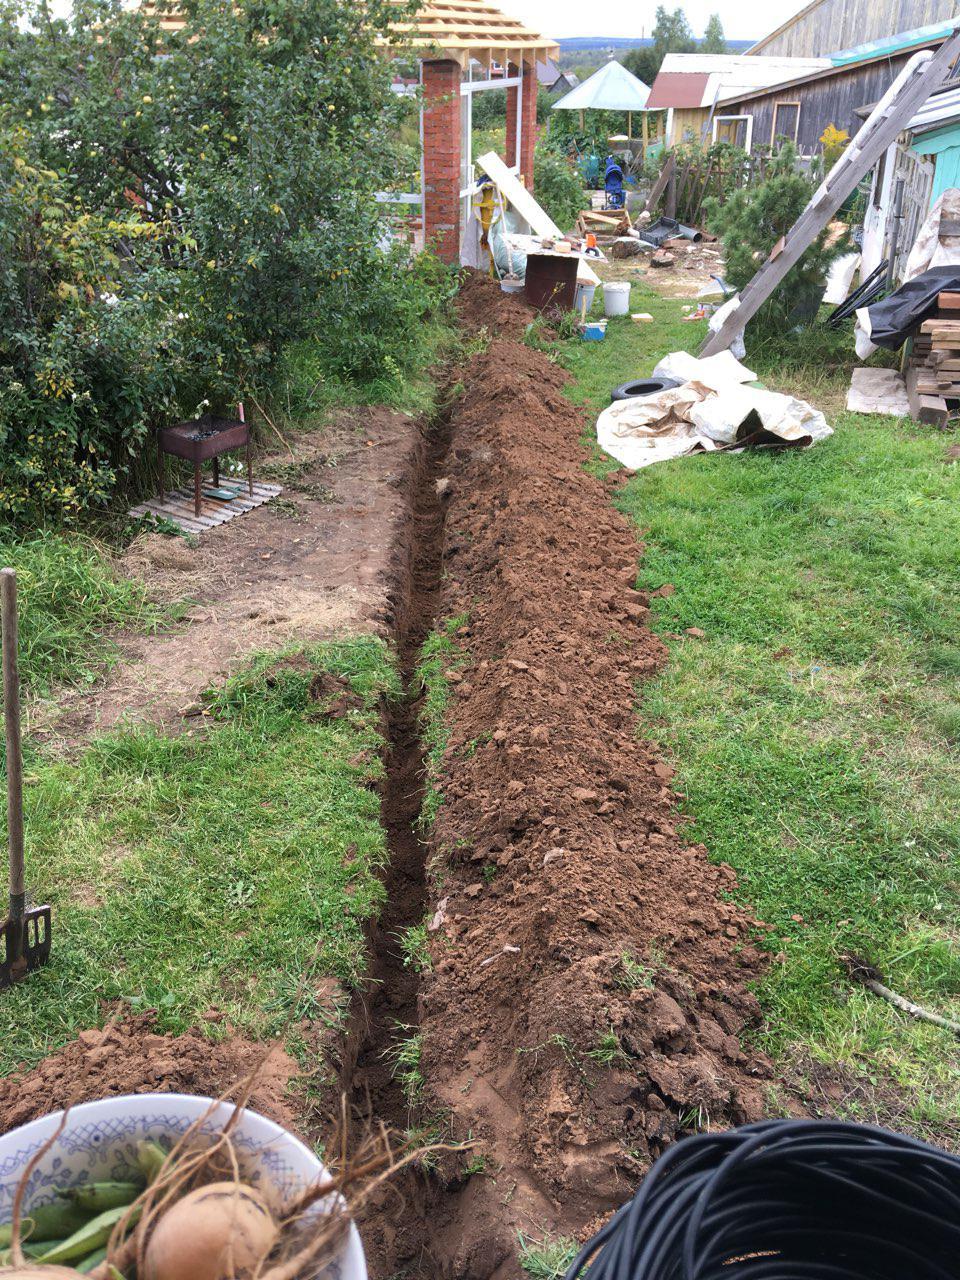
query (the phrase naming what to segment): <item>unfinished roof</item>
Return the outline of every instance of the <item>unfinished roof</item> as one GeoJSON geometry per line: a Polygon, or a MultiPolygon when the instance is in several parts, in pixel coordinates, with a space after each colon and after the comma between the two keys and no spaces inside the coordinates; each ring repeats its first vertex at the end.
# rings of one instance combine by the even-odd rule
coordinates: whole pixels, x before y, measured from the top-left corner
{"type": "Polygon", "coordinates": [[[536,33],[485,0],[428,0],[412,20],[393,23],[393,29],[403,37],[406,44],[423,53],[438,51],[466,67],[471,58],[489,66],[491,61],[534,64],[546,58],[558,58],[560,50],[557,42],[536,33]]]}
{"type": "MultiPolygon", "coordinates": [[[[420,51],[456,61],[465,68],[473,58],[489,68],[492,61],[535,64],[538,60],[560,57],[558,43],[536,33],[484,0],[430,0],[420,8],[414,19],[393,23],[393,30],[402,36],[406,45],[420,51]]],[[[166,30],[178,30],[185,25],[185,19],[172,7],[159,16],[161,25],[166,30]]],[[[143,7],[148,11],[155,11],[155,5],[146,2],[143,7]]]]}
{"type": "Polygon", "coordinates": [[[585,110],[642,111],[647,107],[650,93],[648,86],[619,63],[611,60],[553,105],[553,110],[585,110]]]}
{"type": "Polygon", "coordinates": [[[756,57],[736,55],[716,55],[667,53],[655,80],[648,105],[650,109],[708,107],[714,102],[794,79],[831,66],[829,58],[756,57]]]}

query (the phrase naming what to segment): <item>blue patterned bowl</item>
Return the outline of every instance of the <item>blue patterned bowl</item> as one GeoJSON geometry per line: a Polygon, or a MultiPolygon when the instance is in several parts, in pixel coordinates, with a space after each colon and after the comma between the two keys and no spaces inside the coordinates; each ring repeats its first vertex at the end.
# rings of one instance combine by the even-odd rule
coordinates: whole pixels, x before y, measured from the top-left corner
{"type": "MultiPolygon", "coordinates": [[[[136,1142],[145,1139],[170,1140],[179,1136],[208,1112],[199,1133],[218,1133],[234,1111],[232,1105],[190,1095],[160,1093],[120,1096],[72,1107],[66,1126],[31,1174],[25,1197],[26,1210],[54,1200],[57,1187],[106,1180],[124,1180],[135,1168],[136,1142]]],[[[269,1202],[280,1205],[315,1183],[324,1173],[323,1163],[303,1143],[275,1123],[254,1112],[245,1109],[232,1136],[247,1179],[259,1188],[269,1202]]],[[[15,1191],[32,1156],[55,1132],[63,1112],[57,1112],[0,1136],[0,1223],[10,1221],[15,1191]]],[[[364,1256],[356,1226],[352,1225],[341,1255],[321,1273],[322,1280],[368,1280],[364,1256]]]]}

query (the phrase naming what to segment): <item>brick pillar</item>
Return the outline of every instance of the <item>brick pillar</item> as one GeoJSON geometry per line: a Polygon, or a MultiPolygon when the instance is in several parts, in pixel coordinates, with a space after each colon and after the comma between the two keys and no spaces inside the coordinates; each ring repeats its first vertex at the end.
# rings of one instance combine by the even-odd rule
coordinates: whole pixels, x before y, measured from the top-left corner
{"type": "Polygon", "coordinates": [[[427,243],[435,242],[439,256],[448,263],[459,264],[461,128],[460,68],[457,62],[445,60],[423,61],[423,148],[425,235],[427,243]]]}
{"type": "Polygon", "coordinates": [[[534,64],[524,64],[523,71],[521,105],[521,154],[520,171],[524,178],[525,185],[531,193],[534,188],[534,152],[537,135],[537,98],[538,82],[534,64]]]}

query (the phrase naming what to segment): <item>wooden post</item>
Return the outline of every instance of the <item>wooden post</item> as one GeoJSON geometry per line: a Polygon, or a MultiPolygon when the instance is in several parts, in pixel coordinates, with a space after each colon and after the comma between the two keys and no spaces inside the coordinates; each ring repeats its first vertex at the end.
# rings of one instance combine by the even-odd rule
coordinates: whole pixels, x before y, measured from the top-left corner
{"type": "Polygon", "coordinates": [[[628,111],[628,141],[632,141],[632,111],[628,111]]]}
{"type": "Polygon", "coordinates": [[[648,116],[646,110],[642,114],[642,137],[644,152],[645,156],[649,143],[648,116]]]}

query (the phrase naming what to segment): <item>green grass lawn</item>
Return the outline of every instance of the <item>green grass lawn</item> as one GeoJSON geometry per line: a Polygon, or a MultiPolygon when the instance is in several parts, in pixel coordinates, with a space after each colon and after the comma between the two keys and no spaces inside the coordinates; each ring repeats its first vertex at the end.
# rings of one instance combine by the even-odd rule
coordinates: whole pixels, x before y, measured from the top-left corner
{"type": "MultiPolygon", "coordinates": [[[[960,1016],[960,467],[943,463],[949,436],[902,420],[850,414],[839,408],[853,358],[834,338],[808,336],[785,349],[754,350],[748,359],[770,387],[805,394],[826,409],[837,434],[810,451],[701,456],[665,463],[633,475],[618,492],[617,504],[634,520],[647,548],[638,573],[641,589],[673,583],[676,593],[655,603],[655,626],[668,637],[672,660],[660,678],[640,688],[640,725],[675,761],[692,839],[705,841],[713,857],[733,864],[740,878],[739,896],[776,928],[767,943],[776,958],[758,990],[767,1020],[762,1042],[784,1065],[802,1071],[814,1063],[837,1065],[860,1083],[845,1110],[863,1119],[878,1114],[943,1136],[948,1123],[955,1134],[960,1072],[954,1036],[913,1022],[848,981],[839,959],[848,950],[868,957],[897,991],[940,1012],[960,1016]],[[684,636],[687,627],[703,628],[705,640],[684,636]]],[[[661,354],[684,345],[694,350],[704,326],[680,322],[680,303],[645,294],[632,302],[658,317],[656,326],[612,321],[604,344],[563,343],[563,359],[577,379],[576,396],[599,410],[616,383],[650,371],[661,354]]],[[[597,455],[593,465],[605,470],[616,464],[597,455]]]]}
{"type": "Polygon", "coordinates": [[[43,692],[56,682],[91,682],[112,657],[111,646],[104,642],[104,631],[123,626],[142,630],[156,627],[172,612],[150,603],[146,583],[116,574],[107,552],[93,540],[80,535],[42,532],[24,538],[0,529],[0,564],[17,569],[18,583],[20,675],[26,689],[43,692]]]}
{"type": "Polygon", "coordinates": [[[317,1001],[318,978],[333,975],[348,987],[365,969],[363,924],[379,907],[383,890],[377,873],[386,857],[376,784],[381,772],[380,697],[398,693],[398,679],[386,645],[370,636],[333,641],[305,654],[260,657],[207,701],[212,719],[207,730],[168,738],[144,730],[97,739],[77,761],[35,759],[26,793],[28,882],[36,896],[54,905],[53,962],[0,1000],[0,1073],[35,1060],[100,1018],[100,1002],[122,998],[136,1007],[156,1007],[164,1028],[185,1030],[213,1006],[240,1030],[254,1036],[281,1033],[292,1019],[328,1018],[331,1011],[317,1001]],[[360,700],[341,718],[327,718],[309,692],[315,672],[323,670],[345,676],[360,700]]]}

